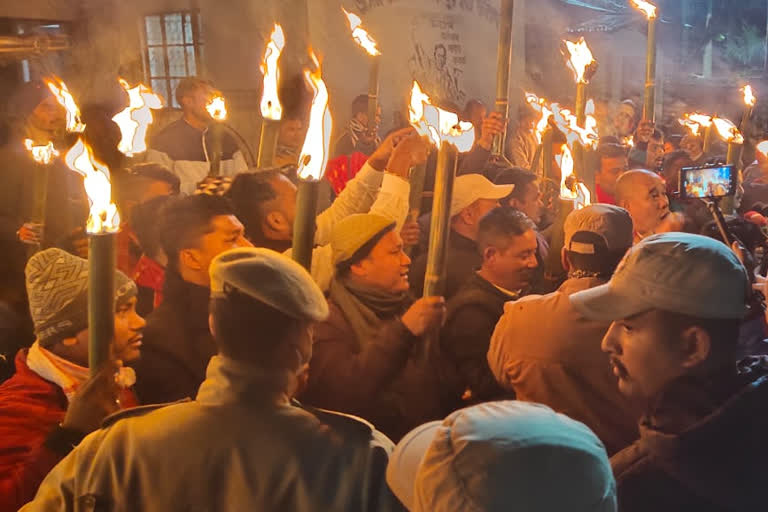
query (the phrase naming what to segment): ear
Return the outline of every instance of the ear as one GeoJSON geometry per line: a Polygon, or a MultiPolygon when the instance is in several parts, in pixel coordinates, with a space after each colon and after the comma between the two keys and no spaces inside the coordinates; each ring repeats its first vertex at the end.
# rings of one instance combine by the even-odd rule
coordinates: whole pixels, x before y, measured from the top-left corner
{"type": "Polygon", "coordinates": [[[571,266],[570,261],[568,260],[567,251],[567,250],[564,246],[561,250],[561,262],[563,269],[567,272],[570,270],[571,266]]]}
{"type": "Polygon", "coordinates": [[[499,252],[497,248],[492,246],[491,246],[484,248],[483,255],[483,261],[486,262],[492,261],[498,253],[499,252]]]}
{"type": "Polygon", "coordinates": [[[368,274],[367,269],[365,265],[365,259],[361,260],[361,261],[350,266],[350,273],[357,276],[365,276],[368,274]]]}
{"type": "Polygon", "coordinates": [[[265,234],[270,232],[278,234],[289,233],[291,228],[288,224],[288,222],[284,214],[275,210],[268,213],[263,220],[265,234]]]}
{"type": "Polygon", "coordinates": [[[698,326],[691,326],[681,333],[682,348],[683,352],[682,355],[683,359],[681,365],[685,368],[691,369],[701,365],[709,358],[712,348],[712,341],[710,335],[702,328],[698,326]]]}
{"type": "Polygon", "coordinates": [[[179,263],[182,267],[186,267],[190,269],[197,270],[202,270],[203,266],[200,260],[199,255],[199,251],[195,249],[183,249],[179,254],[179,263]]]}
{"type": "Polygon", "coordinates": [[[458,214],[462,222],[467,225],[471,225],[474,224],[474,209],[472,206],[465,208],[458,214]]]}

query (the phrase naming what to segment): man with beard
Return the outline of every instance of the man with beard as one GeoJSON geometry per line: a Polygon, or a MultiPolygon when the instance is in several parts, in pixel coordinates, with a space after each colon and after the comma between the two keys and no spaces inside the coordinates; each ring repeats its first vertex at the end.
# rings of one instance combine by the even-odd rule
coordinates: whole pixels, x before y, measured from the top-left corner
{"type": "Polygon", "coordinates": [[[571,303],[587,318],[612,323],[602,342],[602,350],[608,353],[621,393],[646,401],[646,411],[640,422],[640,440],[612,457],[611,462],[618,487],[619,507],[623,512],[648,511],[739,511],[764,509],[768,474],[763,467],[767,454],[764,438],[768,423],[764,405],[768,399],[768,365],[765,359],[752,357],[737,362],[736,350],[740,324],[748,311],[750,284],[745,267],[725,244],[705,237],[682,233],[667,233],[648,237],[628,251],[609,283],[570,296],[571,303]]]}
{"type": "Polygon", "coordinates": [[[427,297],[412,302],[408,295],[410,258],[404,253],[402,241],[392,219],[374,214],[355,214],[343,220],[335,227],[331,241],[336,272],[330,287],[329,300],[330,315],[326,321],[316,324],[308,389],[301,399],[315,406],[358,415],[370,421],[393,439],[397,439],[410,429],[424,421],[440,417],[439,404],[433,391],[431,374],[424,366],[424,335],[442,326],[446,305],[442,297],[427,297]]]}
{"type": "Polygon", "coordinates": [[[439,352],[441,389],[446,392],[446,414],[469,404],[500,398],[505,392],[498,385],[489,368],[486,355],[492,333],[503,312],[505,303],[516,300],[530,289],[538,263],[536,257],[537,241],[534,223],[522,213],[509,207],[499,207],[488,213],[479,223],[477,242],[482,258],[481,268],[472,275],[448,302],[446,323],[439,338],[439,352]]]}
{"type": "Polygon", "coordinates": [[[634,239],[635,243],[652,234],[681,230],[684,223],[684,218],[682,214],[670,212],[666,186],[663,180],[655,173],[645,170],[632,170],[623,174],[616,182],[617,204],[628,211],[632,219],[634,227],[634,239]]]}

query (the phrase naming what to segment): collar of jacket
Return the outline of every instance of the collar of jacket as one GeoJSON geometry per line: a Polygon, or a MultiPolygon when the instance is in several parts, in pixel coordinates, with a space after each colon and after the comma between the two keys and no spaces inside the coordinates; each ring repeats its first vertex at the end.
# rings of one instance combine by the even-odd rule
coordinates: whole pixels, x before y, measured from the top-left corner
{"type": "Polygon", "coordinates": [[[197,328],[202,326],[207,331],[208,329],[208,316],[210,293],[210,288],[194,284],[183,280],[179,274],[173,271],[166,271],[165,277],[164,296],[164,302],[182,311],[190,324],[197,328]]]}
{"type": "MultiPolygon", "coordinates": [[[[266,369],[246,362],[240,361],[221,355],[217,355],[212,357],[207,367],[205,380],[200,387],[196,399],[200,404],[212,406],[246,402],[268,406],[279,406],[282,399],[288,395],[288,390],[292,384],[290,381],[293,377],[289,371],[266,369]]],[[[289,405],[287,398],[284,405],[289,405]]]]}
{"type": "Polygon", "coordinates": [[[449,241],[449,246],[454,249],[458,249],[464,251],[470,251],[474,254],[477,253],[477,246],[476,242],[459,233],[454,230],[451,230],[449,241]]]}

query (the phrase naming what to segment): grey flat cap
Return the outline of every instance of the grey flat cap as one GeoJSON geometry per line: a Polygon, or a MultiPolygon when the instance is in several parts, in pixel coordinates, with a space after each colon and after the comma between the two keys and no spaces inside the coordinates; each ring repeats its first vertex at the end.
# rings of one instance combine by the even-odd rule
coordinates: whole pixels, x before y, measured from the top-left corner
{"type": "Polygon", "coordinates": [[[228,288],[233,288],[290,316],[301,320],[322,321],[328,317],[329,311],[327,302],[322,292],[311,276],[301,265],[277,252],[263,248],[244,247],[230,250],[218,255],[210,264],[211,298],[224,297],[228,288]]]}

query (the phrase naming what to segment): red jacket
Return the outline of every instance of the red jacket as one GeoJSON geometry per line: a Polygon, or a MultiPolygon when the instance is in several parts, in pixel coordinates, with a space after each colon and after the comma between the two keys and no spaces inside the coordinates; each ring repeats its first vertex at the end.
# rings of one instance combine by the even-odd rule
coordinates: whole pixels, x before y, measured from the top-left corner
{"type": "MultiPolygon", "coordinates": [[[[61,460],[62,455],[47,448],[44,444],[47,437],[64,418],[68,402],[62,390],[55,384],[42,378],[26,365],[27,350],[23,349],[15,356],[16,374],[0,386],[0,512],[10,512],[15,511],[34,497],[38,487],[46,475],[61,460]]],[[[131,391],[127,389],[120,401],[127,406],[136,406],[137,402],[131,391]]]]}

